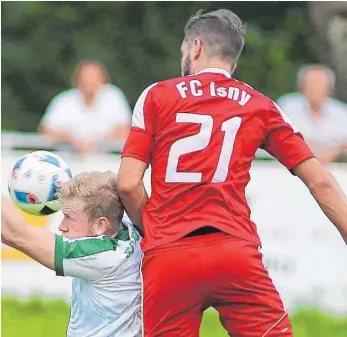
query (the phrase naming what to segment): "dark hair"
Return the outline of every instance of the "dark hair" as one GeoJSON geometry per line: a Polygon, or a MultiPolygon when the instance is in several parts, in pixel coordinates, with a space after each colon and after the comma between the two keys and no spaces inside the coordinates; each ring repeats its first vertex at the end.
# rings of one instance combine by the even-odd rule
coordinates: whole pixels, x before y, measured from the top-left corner
{"type": "Polygon", "coordinates": [[[72,86],[76,87],[77,83],[77,79],[82,69],[86,66],[90,65],[94,65],[98,67],[102,73],[104,78],[103,83],[111,83],[111,79],[109,74],[106,68],[103,63],[97,60],[85,60],[80,62],[79,62],[77,66],[75,67],[71,80],[72,86]]]}
{"type": "Polygon", "coordinates": [[[207,55],[211,57],[218,57],[223,60],[231,60],[235,62],[238,60],[244,45],[245,27],[238,16],[230,10],[225,9],[221,9],[210,12],[204,14],[200,9],[194,16],[190,18],[185,27],[185,42],[190,43],[196,38],[200,39],[205,47],[207,55]]]}

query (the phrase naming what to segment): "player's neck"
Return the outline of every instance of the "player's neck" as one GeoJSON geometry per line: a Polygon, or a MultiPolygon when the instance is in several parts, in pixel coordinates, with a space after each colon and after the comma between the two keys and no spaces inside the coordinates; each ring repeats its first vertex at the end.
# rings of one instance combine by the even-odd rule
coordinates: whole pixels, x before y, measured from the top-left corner
{"type": "Polygon", "coordinates": [[[232,64],[224,62],[218,59],[211,59],[207,60],[196,67],[195,72],[196,73],[203,71],[204,69],[213,68],[217,68],[225,70],[230,73],[232,74],[233,66],[232,64]]]}
{"type": "Polygon", "coordinates": [[[115,226],[110,226],[106,232],[105,231],[105,235],[112,238],[116,238],[119,233],[119,232],[121,228],[121,226],[119,225],[115,226]]]}

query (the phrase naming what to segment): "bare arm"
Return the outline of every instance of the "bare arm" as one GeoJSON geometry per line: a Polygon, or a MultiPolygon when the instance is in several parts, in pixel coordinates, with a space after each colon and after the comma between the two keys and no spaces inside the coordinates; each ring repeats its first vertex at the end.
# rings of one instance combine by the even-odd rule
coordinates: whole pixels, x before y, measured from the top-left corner
{"type": "Polygon", "coordinates": [[[118,175],[117,182],[117,190],[123,203],[129,217],[134,224],[143,232],[142,216],[142,212],[148,200],[148,196],[144,186],[143,177],[144,173],[147,168],[147,164],[137,159],[129,157],[123,157],[118,175]]]}
{"type": "Polygon", "coordinates": [[[321,150],[322,151],[316,151],[318,152],[317,159],[323,164],[321,165],[326,165],[339,159],[344,150],[344,145],[342,144],[339,145],[334,147],[327,147],[321,150]]]}
{"type": "Polygon", "coordinates": [[[55,269],[54,256],[55,252],[55,235],[51,232],[45,229],[41,228],[32,227],[25,224],[19,212],[14,207],[11,201],[2,196],[1,205],[1,223],[2,227],[1,234],[2,242],[14,248],[19,250],[45,266],[53,270],[55,269]]]}
{"type": "Polygon", "coordinates": [[[315,158],[311,158],[302,162],[293,168],[293,172],[305,183],[323,211],[326,215],[339,231],[347,245],[347,201],[346,197],[336,181],[335,181],[333,177],[315,158]]]}
{"type": "Polygon", "coordinates": [[[67,142],[71,143],[72,140],[69,134],[62,131],[57,131],[49,127],[44,125],[40,125],[38,128],[38,132],[46,136],[53,138],[54,140],[67,142]]]}
{"type": "Polygon", "coordinates": [[[106,134],[104,138],[105,140],[122,139],[126,139],[128,135],[130,130],[130,126],[128,125],[123,124],[117,126],[112,130],[106,134]]]}
{"type": "Polygon", "coordinates": [[[91,151],[91,144],[87,141],[81,138],[75,138],[71,137],[68,133],[62,131],[58,131],[46,126],[42,125],[37,129],[40,133],[57,141],[64,142],[71,144],[78,152],[83,153],[87,153],[91,151]]]}

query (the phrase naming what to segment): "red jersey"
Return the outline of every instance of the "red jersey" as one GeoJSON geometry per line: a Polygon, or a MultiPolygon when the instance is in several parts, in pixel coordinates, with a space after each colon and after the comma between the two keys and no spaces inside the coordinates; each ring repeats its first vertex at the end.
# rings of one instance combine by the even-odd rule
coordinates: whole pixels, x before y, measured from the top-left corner
{"type": "Polygon", "coordinates": [[[151,178],[152,194],[143,212],[144,238],[142,245],[144,251],[178,240],[196,229],[207,226],[212,226],[226,233],[260,244],[255,224],[250,219],[250,211],[245,194],[245,189],[250,179],[249,171],[258,148],[263,148],[289,169],[313,156],[302,136],[290,122],[281,109],[269,98],[261,94],[249,86],[232,78],[226,70],[210,68],[194,75],[172,79],[156,83],[144,90],[134,109],[131,130],[122,154],[123,157],[133,157],[151,165],[151,178]]]}

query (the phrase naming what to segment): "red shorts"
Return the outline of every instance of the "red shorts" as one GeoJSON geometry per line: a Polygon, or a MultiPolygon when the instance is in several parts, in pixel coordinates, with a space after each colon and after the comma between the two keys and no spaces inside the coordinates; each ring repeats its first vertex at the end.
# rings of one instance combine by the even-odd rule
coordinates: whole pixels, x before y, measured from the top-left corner
{"type": "Polygon", "coordinates": [[[221,233],[210,234],[185,238],[145,254],[142,263],[143,289],[143,303],[144,337],[198,337],[203,311],[212,306],[218,311],[221,323],[232,337],[292,337],[292,331],[290,322],[279,295],[274,286],[262,261],[262,256],[256,244],[221,233]]]}

